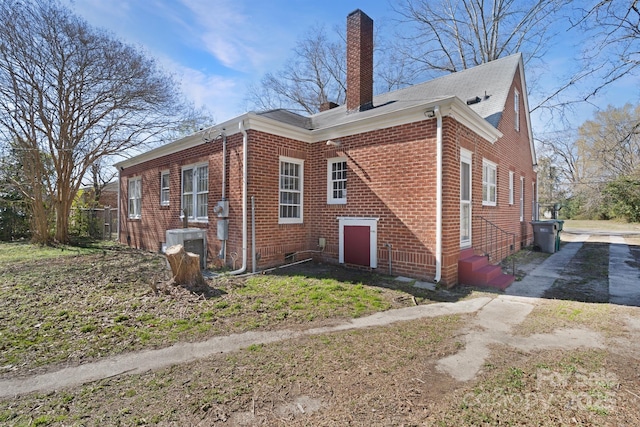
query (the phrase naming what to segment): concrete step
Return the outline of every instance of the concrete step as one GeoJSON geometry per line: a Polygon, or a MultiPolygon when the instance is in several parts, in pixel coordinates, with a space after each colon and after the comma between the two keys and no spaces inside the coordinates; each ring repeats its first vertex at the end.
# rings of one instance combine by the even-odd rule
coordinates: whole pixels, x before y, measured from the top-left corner
{"type": "Polygon", "coordinates": [[[459,256],[458,267],[458,280],[460,284],[473,286],[488,287],[504,290],[515,281],[515,276],[504,274],[500,266],[489,264],[488,258],[484,256],[475,255],[472,248],[461,251],[459,256]]]}
{"type": "Polygon", "coordinates": [[[488,282],[486,286],[493,288],[498,288],[496,289],[504,290],[508,287],[515,281],[516,277],[512,275],[503,273],[488,282]]]}

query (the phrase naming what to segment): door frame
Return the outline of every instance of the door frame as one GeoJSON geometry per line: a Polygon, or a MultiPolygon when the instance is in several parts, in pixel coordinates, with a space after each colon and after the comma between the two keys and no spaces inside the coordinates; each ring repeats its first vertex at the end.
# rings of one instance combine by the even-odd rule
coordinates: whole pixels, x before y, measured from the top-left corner
{"type": "Polygon", "coordinates": [[[460,248],[468,248],[472,246],[472,232],[473,228],[472,224],[473,194],[472,181],[473,183],[473,173],[472,152],[463,148],[460,148],[460,223],[460,248]],[[462,164],[464,163],[469,165],[469,200],[462,201],[462,164]],[[468,231],[469,240],[462,240],[462,220],[463,204],[468,205],[469,210],[468,231]]]}
{"type": "Polygon", "coordinates": [[[379,218],[346,217],[338,217],[339,225],[339,263],[344,264],[344,226],[368,226],[370,229],[370,268],[377,268],[377,225],[379,218]]]}

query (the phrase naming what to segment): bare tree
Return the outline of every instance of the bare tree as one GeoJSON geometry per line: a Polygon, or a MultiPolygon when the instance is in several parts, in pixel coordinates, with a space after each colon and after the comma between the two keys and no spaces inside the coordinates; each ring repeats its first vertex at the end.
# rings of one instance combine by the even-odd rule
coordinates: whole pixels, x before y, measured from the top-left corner
{"type": "Polygon", "coordinates": [[[88,174],[88,185],[90,185],[93,190],[93,201],[95,206],[99,202],[102,195],[102,192],[106,185],[112,181],[117,175],[117,173],[115,169],[106,165],[105,158],[100,158],[93,163],[89,168],[88,174]]]}
{"type": "Polygon", "coordinates": [[[15,0],[0,0],[0,139],[20,155],[25,176],[19,187],[29,200],[35,223],[34,239],[44,244],[52,240],[51,229],[55,229],[55,241],[68,242],[68,219],[72,202],[87,171],[101,159],[154,140],[163,132],[179,123],[184,104],[173,80],[161,72],[154,62],[132,47],[114,39],[111,35],[91,27],[55,0],[37,0],[26,2],[15,0]],[[49,206],[55,213],[55,225],[49,223],[49,206]],[[50,170],[44,163],[50,161],[50,170]]]}
{"type": "MultiPolygon", "coordinates": [[[[258,110],[268,110],[278,108],[286,108],[308,114],[318,113],[321,103],[330,102],[344,104],[346,97],[346,28],[337,25],[330,33],[322,26],[314,26],[297,43],[290,58],[282,69],[273,73],[267,73],[260,82],[249,86],[247,100],[251,107],[258,110]]],[[[384,92],[400,88],[415,82],[417,68],[414,63],[401,54],[386,40],[379,37],[377,28],[375,34],[375,71],[376,92],[384,92]]]]}
{"type": "Polygon", "coordinates": [[[564,0],[537,0],[533,1],[519,0],[401,0],[395,8],[402,22],[413,28],[404,38],[403,53],[417,63],[422,64],[424,71],[455,72],[495,60],[513,53],[522,52],[526,61],[542,56],[552,33],[551,28],[557,16],[557,12],[568,2],[564,0]]]}
{"type": "Polygon", "coordinates": [[[600,83],[594,87],[588,95],[593,96],[609,84],[623,77],[636,72],[640,66],[640,6],[638,0],[600,0],[591,9],[581,9],[580,19],[573,25],[583,31],[589,32],[591,36],[589,46],[583,53],[584,62],[601,69],[600,78],[600,83]]]}
{"type": "MultiPolygon", "coordinates": [[[[553,168],[554,174],[558,179],[560,192],[567,196],[577,196],[580,201],[580,212],[586,217],[597,218],[607,214],[607,196],[604,191],[610,183],[636,182],[640,177],[640,107],[627,104],[622,107],[609,107],[603,111],[596,112],[593,119],[586,121],[573,133],[561,132],[547,135],[542,141],[540,155],[551,159],[549,169],[553,168]]],[[[541,189],[546,181],[549,171],[542,168],[538,175],[541,189]]]]}
{"type": "Polygon", "coordinates": [[[590,172],[591,176],[595,176],[604,181],[609,181],[622,176],[632,176],[640,178],[640,106],[633,107],[630,103],[622,107],[616,108],[609,106],[606,110],[596,113],[593,120],[588,120],[580,126],[577,145],[582,152],[584,157],[588,157],[595,165],[590,172]]]}
{"type": "Polygon", "coordinates": [[[325,27],[312,27],[309,32],[301,39],[297,43],[292,56],[281,70],[274,73],[267,73],[262,79],[259,85],[254,85],[249,88],[248,102],[261,111],[275,108],[288,107],[309,114],[316,113],[322,103],[330,101],[340,103],[344,102],[346,94],[346,75],[345,71],[346,63],[346,58],[342,42],[333,42],[328,39],[325,27]]]}

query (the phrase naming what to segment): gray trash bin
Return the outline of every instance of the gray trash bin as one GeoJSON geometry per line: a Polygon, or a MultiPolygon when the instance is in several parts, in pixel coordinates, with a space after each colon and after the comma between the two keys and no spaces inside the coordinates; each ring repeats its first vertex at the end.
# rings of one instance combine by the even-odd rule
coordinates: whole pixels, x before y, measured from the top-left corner
{"type": "Polygon", "coordinates": [[[539,247],[542,252],[554,254],[556,251],[556,241],[558,233],[558,224],[554,221],[532,221],[531,224],[533,228],[534,236],[534,246],[539,247]]]}

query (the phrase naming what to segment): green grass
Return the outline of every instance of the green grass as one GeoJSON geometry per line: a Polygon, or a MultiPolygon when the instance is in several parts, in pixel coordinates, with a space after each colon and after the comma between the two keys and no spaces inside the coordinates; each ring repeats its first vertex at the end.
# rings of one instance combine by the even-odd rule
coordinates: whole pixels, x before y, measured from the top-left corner
{"type": "Polygon", "coordinates": [[[615,231],[631,231],[640,232],[640,223],[628,223],[619,221],[605,220],[565,220],[564,229],[598,230],[615,231]]]}
{"type": "Polygon", "coordinates": [[[27,372],[33,368],[56,363],[81,363],[90,359],[148,348],[167,346],[179,341],[198,341],[214,336],[258,329],[285,328],[292,324],[301,324],[329,318],[351,318],[389,309],[397,298],[406,292],[327,278],[315,278],[298,275],[261,275],[246,279],[226,278],[210,282],[205,294],[195,294],[181,287],[171,287],[169,295],[152,293],[150,282],[156,279],[166,279],[164,258],[160,255],[111,244],[71,249],[43,247],[26,244],[0,243],[0,365],[12,372],[27,372]]]}
{"type": "Polygon", "coordinates": [[[66,245],[50,246],[35,245],[27,242],[2,242],[0,245],[0,265],[12,263],[73,256],[79,256],[98,253],[113,247],[115,243],[109,242],[97,242],[83,247],[66,245]]]}

